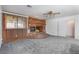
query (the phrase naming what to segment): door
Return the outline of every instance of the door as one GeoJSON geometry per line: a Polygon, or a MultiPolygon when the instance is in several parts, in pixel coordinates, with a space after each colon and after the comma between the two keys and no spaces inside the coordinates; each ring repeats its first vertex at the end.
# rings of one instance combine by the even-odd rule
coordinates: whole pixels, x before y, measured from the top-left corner
{"type": "Polygon", "coordinates": [[[17,34],[17,30],[13,29],[8,29],[5,31],[7,31],[6,35],[6,39],[5,43],[14,41],[15,40],[18,38],[17,34]]]}

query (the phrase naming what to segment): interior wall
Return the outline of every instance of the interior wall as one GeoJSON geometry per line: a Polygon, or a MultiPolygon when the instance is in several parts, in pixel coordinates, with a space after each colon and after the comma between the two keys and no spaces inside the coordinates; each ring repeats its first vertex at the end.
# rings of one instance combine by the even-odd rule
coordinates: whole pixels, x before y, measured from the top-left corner
{"type": "Polygon", "coordinates": [[[46,20],[46,32],[51,35],[57,35],[57,20],[49,19],[50,20],[46,20]]]}
{"type": "Polygon", "coordinates": [[[79,39],[79,15],[76,15],[75,18],[75,38],[78,39],[79,39]]]}
{"type": "Polygon", "coordinates": [[[56,18],[52,19],[54,18],[50,19],[48,19],[47,22],[46,26],[47,24],[46,29],[47,33],[52,35],[61,36],[66,36],[64,37],[69,36],[73,35],[72,34],[69,30],[68,25],[68,21],[74,20],[74,16],[70,16],[66,17],[56,18]]]}
{"type": "Polygon", "coordinates": [[[1,48],[2,40],[2,16],[1,5],[0,7],[0,46],[1,48]]]}
{"type": "Polygon", "coordinates": [[[58,27],[57,25],[58,29],[58,36],[67,36],[67,23],[66,25],[68,18],[59,18],[61,19],[57,19],[58,23],[58,27]]]}

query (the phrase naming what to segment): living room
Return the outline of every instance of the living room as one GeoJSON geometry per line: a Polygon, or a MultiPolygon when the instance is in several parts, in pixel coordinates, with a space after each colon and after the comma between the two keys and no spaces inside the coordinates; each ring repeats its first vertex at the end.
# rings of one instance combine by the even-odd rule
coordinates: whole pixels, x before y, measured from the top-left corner
{"type": "MultiPolygon", "coordinates": [[[[79,6],[77,5],[72,6],[66,5],[68,6],[60,5],[19,5],[21,6],[15,5],[1,5],[0,8],[0,34],[1,32],[0,36],[1,40],[0,38],[0,44],[1,48],[3,46],[10,46],[8,45],[12,44],[14,48],[16,46],[19,44],[18,41],[20,41],[20,42],[20,46],[18,46],[19,47],[14,49],[15,51],[15,53],[25,53],[25,51],[21,52],[16,52],[16,49],[20,49],[18,48],[21,47],[26,46],[27,46],[28,42],[28,39],[31,43],[31,41],[37,44],[38,45],[42,44],[45,45],[46,43],[49,50],[37,52],[36,51],[34,52],[31,50],[29,50],[33,52],[31,52],[26,51],[26,53],[50,53],[51,50],[49,49],[55,49],[57,46],[56,47],[54,46],[51,48],[52,43],[55,42],[57,42],[53,44],[55,45],[56,44],[60,45],[59,46],[59,52],[53,51],[51,52],[54,53],[60,53],[58,52],[63,53],[61,52],[60,52],[62,49],[60,47],[61,46],[63,47],[66,41],[67,44],[69,42],[67,41],[74,43],[76,43],[78,46],[79,32],[79,26],[78,28],[79,22],[79,13],[78,9],[79,11],[79,6]],[[25,40],[25,46],[22,42],[24,42],[25,40]],[[51,46],[49,48],[48,44],[49,45],[51,46]],[[61,43],[61,44],[59,43],[60,41],[61,43]],[[22,45],[24,46],[21,46],[21,45],[22,43],[22,45]],[[62,42],[63,40],[63,44],[62,42]],[[77,40],[77,44],[76,42],[77,40]],[[49,41],[49,44],[48,43],[49,41]]],[[[62,52],[64,53],[69,53],[71,52],[62,52]]],[[[2,48],[3,51],[5,50],[6,51],[5,49],[2,48]]],[[[39,48],[40,50],[41,48],[39,46],[38,46],[39,48]]],[[[4,52],[5,53],[9,53],[9,52],[4,52]]],[[[12,52],[10,52],[10,53],[14,53],[12,52]]],[[[30,42],[29,45],[31,44],[30,42]]],[[[71,44],[70,42],[69,45],[71,44]]],[[[36,44],[35,46],[37,47],[36,44]]],[[[27,47],[26,49],[28,49],[27,47]]],[[[64,49],[66,48],[62,48],[64,49]]],[[[78,53],[77,51],[76,53],[78,53]]]]}

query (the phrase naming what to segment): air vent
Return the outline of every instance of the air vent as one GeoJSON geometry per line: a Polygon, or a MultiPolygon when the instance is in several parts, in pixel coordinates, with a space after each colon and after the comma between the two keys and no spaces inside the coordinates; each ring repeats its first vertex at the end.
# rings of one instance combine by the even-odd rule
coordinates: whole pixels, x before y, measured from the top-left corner
{"type": "Polygon", "coordinates": [[[28,5],[26,6],[31,8],[33,6],[30,5],[28,5]]]}

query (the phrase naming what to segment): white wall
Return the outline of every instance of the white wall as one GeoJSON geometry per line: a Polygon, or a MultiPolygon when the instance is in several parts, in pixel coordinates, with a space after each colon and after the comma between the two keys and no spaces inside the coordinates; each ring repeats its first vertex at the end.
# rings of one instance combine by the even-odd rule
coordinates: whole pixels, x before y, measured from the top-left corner
{"type": "Polygon", "coordinates": [[[2,40],[2,17],[1,6],[0,7],[0,46],[1,48],[2,40]]]}
{"type": "Polygon", "coordinates": [[[75,18],[75,38],[78,39],[79,39],[79,15],[76,15],[75,18]]]}
{"type": "Polygon", "coordinates": [[[52,19],[48,19],[50,20],[46,20],[46,24],[47,22],[46,27],[46,32],[51,35],[57,35],[57,21],[52,19]]]}
{"type": "Polygon", "coordinates": [[[65,18],[56,19],[58,20],[58,36],[67,36],[67,20],[69,19],[65,18]]]}
{"type": "Polygon", "coordinates": [[[59,36],[66,36],[64,37],[68,36],[71,36],[72,35],[68,28],[68,23],[67,25],[68,21],[74,20],[74,16],[69,16],[67,17],[55,18],[56,19],[51,18],[53,19],[48,19],[47,22],[46,30],[48,34],[59,36]]]}

